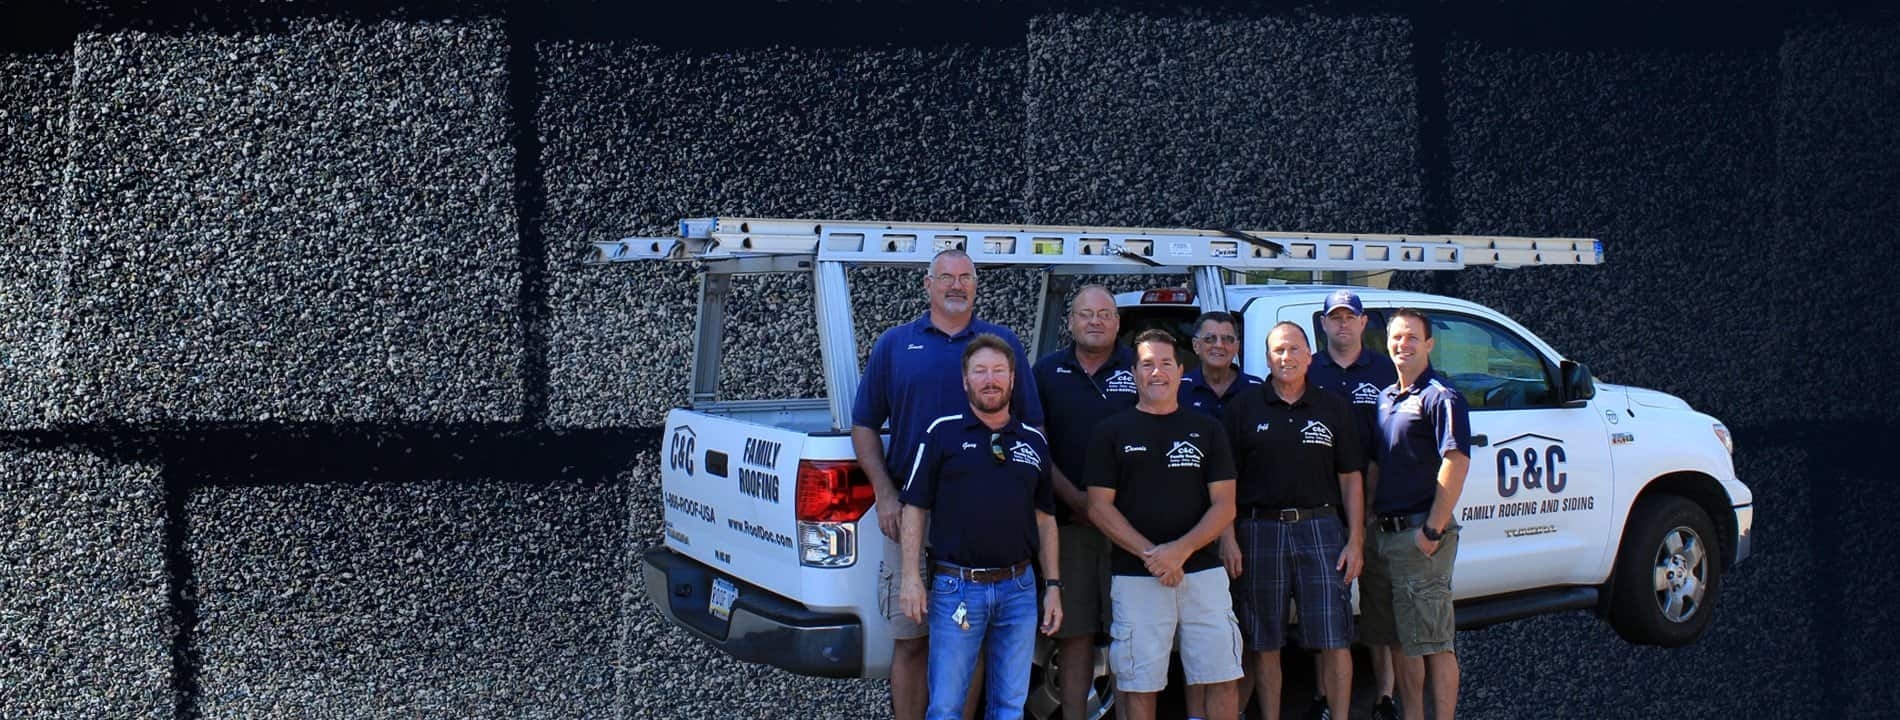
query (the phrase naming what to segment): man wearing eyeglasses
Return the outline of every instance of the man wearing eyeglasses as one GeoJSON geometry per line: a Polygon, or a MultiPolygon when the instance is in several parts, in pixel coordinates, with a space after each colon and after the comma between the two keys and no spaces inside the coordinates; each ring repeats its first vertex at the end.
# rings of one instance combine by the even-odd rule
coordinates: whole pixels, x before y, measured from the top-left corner
{"type": "Polygon", "coordinates": [[[1097,423],[1137,404],[1132,351],[1117,344],[1119,319],[1113,296],[1101,285],[1085,285],[1073,294],[1067,321],[1072,343],[1039,359],[1033,371],[1047,419],[1046,429],[1052,453],[1062,577],[1067,584],[1062,594],[1064,622],[1057,635],[1060,699],[1066,720],[1083,719],[1095,667],[1095,635],[1102,630],[1107,602],[1107,571],[1108,541],[1088,520],[1086,489],[1081,485],[1089,440],[1097,423]]]}
{"type": "Polygon", "coordinates": [[[1091,441],[1086,470],[1090,518],[1111,541],[1111,667],[1129,720],[1152,720],[1158,693],[1166,687],[1171,653],[1177,637],[1186,683],[1204,688],[1207,717],[1227,719],[1239,715],[1232,681],[1241,677],[1241,640],[1233,613],[1228,577],[1211,545],[1233,521],[1235,473],[1230,445],[1218,419],[1182,408],[1177,399],[1180,371],[1172,335],[1149,329],[1135,339],[1138,405],[1099,424],[1091,441]]]}
{"type": "MultiPolygon", "coordinates": [[[[1010,396],[1016,373],[1016,351],[997,335],[978,334],[963,351],[962,383],[969,398],[965,412],[935,418],[928,427],[903,486],[901,611],[913,622],[929,624],[929,720],[954,720],[963,717],[964,705],[979,659],[985,664],[987,681],[984,718],[1007,720],[1021,719],[1028,694],[1038,615],[1038,585],[1031,561],[1038,556],[1045,571],[1059,567],[1054,495],[1048,445],[1042,433],[1011,416],[1010,396]],[[928,592],[924,580],[924,541],[926,525],[933,554],[928,592]]],[[[1052,635],[1062,623],[1061,579],[1051,576],[1042,582],[1041,632],[1052,635]]]]}
{"type": "MultiPolygon", "coordinates": [[[[856,459],[874,486],[879,527],[887,539],[879,569],[880,604],[894,639],[891,674],[893,716],[899,720],[915,720],[923,716],[927,700],[928,627],[906,617],[899,608],[900,522],[899,491],[890,470],[908,471],[929,424],[937,418],[962,412],[969,405],[961,380],[962,353],[978,334],[994,334],[1012,349],[1016,368],[1028,365],[1020,340],[1007,328],[978,319],[974,314],[977,286],[976,268],[963,250],[946,249],[934,258],[923,280],[930,307],[920,319],[884,331],[872,349],[854,401],[852,438],[856,459]],[[891,434],[887,451],[878,429],[888,421],[891,434]]],[[[1015,374],[1009,406],[1024,424],[1042,426],[1042,408],[1030,373],[1015,374]]]]}
{"type": "Polygon", "coordinates": [[[1196,333],[1193,338],[1193,347],[1201,366],[1186,373],[1180,378],[1179,405],[1219,418],[1227,402],[1244,390],[1262,383],[1261,378],[1242,372],[1234,362],[1240,346],[1236,320],[1232,314],[1222,311],[1212,311],[1201,314],[1196,322],[1196,333]]]}

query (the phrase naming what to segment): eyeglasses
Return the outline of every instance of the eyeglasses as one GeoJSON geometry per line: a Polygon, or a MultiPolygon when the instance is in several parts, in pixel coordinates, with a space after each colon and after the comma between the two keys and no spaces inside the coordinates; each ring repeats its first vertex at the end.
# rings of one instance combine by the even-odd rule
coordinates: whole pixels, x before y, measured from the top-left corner
{"type": "Polygon", "coordinates": [[[1238,339],[1235,335],[1227,334],[1204,334],[1196,337],[1196,340],[1206,344],[1226,344],[1228,345],[1237,344],[1238,339]]]}
{"type": "Polygon", "coordinates": [[[1007,461],[1007,456],[1001,442],[1003,435],[999,432],[993,432],[990,437],[990,451],[993,458],[997,464],[1001,464],[1007,461]]]}
{"type": "Polygon", "coordinates": [[[1104,321],[1114,319],[1118,314],[1116,310],[1110,309],[1103,310],[1076,310],[1071,313],[1074,318],[1086,322],[1093,321],[1098,319],[1104,321]]]}
{"type": "Polygon", "coordinates": [[[976,281],[976,276],[968,273],[954,275],[947,273],[943,273],[932,276],[936,283],[943,285],[953,284],[966,285],[973,285],[976,281]]]}

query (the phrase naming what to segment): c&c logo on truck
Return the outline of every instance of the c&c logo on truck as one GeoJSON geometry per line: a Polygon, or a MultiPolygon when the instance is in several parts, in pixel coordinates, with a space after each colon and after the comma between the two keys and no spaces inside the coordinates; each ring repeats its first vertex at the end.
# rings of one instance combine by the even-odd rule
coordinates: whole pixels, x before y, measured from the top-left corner
{"type": "Polygon", "coordinates": [[[669,444],[668,459],[669,469],[682,470],[689,476],[694,472],[694,457],[696,441],[696,435],[690,427],[683,425],[673,428],[669,444]]]}
{"type": "Polygon", "coordinates": [[[1566,458],[1562,440],[1531,433],[1525,433],[1497,443],[1496,464],[1499,496],[1504,499],[1514,496],[1521,489],[1546,489],[1553,494],[1562,492],[1567,483],[1568,475],[1562,468],[1566,458]],[[1508,447],[1516,442],[1517,447],[1508,447]]]}

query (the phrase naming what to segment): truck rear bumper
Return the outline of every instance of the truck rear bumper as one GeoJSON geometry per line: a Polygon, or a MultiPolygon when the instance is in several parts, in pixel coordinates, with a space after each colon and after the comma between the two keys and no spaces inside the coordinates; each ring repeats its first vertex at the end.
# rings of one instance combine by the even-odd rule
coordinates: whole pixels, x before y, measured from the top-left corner
{"type": "Polygon", "coordinates": [[[863,669],[864,632],[858,617],[820,613],[716,570],[690,558],[662,547],[647,550],[642,554],[643,576],[649,600],[670,620],[727,654],[740,660],[771,665],[794,673],[825,677],[861,677],[863,669]],[[708,611],[714,578],[724,578],[740,589],[731,607],[729,621],[714,616],[708,611]]]}

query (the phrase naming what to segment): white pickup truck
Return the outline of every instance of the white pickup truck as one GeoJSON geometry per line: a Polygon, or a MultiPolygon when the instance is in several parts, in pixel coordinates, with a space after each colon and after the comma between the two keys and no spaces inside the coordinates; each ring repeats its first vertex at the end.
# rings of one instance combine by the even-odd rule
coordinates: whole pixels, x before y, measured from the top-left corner
{"type": "MultiPolygon", "coordinates": [[[[843,267],[851,262],[924,266],[940,247],[962,246],[980,266],[1025,265],[1047,268],[1031,356],[1053,348],[1068,290],[1082,274],[1187,272],[1195,287],[1119,295],[1125,335],[1147,327],[1183,328],[1205,308],[1234,311],[1245,330],[1295,321],[1324,343],[1318,320],[1329,285],[1227,284],[1238,272],[1412,269],[1599,263],[1602,246],[1590,240],[1297,234],[1217,231],[717,219],[684,221],[679,238],[639,238],[597,243],[597,260],[697,260],[703,269],[691,406],[667,415],[662,476],[666,541],[643,554],[647,596],[669,619],[738,659],[823,677],[878,677],[887,675],[892,642],[878,611],[876,575],[881,553],[871,485],[856,465],[848,431],[858,367],[843,267]],[[716,396],[725,291],[731,275],[749,272],[812,272],[828,398],[778,401],[723,401],[716,396]]],[[[1733,472],[1731,438],[1721,422],[1662,392],[1597,382],[1585,368],[1495,310],[1450,297],[1357,287],[1369,315],[1367,348],[1383,349],[1384,313],[1408,305],[1431,315],[1436,341],[1431,361],[1469,400],[1473,429],[1472,467],[1455,516],[1463,528],[1455,585],[1458,625],[1467,629],[1549,612],[1592,609],[1632,642],[1676,647],[1696,640],[1709,624],[1726,569],[1749,556],[1753,496],[1733,472]]],[[[1053,717],[1059,693],[1041,680],[1032,689],[1031,716],[1053,717]]],[[[1263,344],[1243,341],[1242,367],[1266,367],[1263,344]]],[[[1100,713],[1108,691],[1099,683],[1090,708],[1100,713]]]]}

